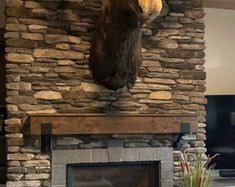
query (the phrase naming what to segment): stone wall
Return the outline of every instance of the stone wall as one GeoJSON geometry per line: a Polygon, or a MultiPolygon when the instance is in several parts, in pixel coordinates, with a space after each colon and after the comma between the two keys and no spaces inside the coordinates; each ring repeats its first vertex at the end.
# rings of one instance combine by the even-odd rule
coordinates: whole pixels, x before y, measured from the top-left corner
{"type": "MultiPolygon", "coordinates": [[[[169,0],[170,11],[166,17],[159,18],[150,25],[145,25],[143,29],[143,61],[140,74],[134,87],[130,89],[125,87],[116,91],[109,90],[99,85],[94,85],[88,63],[90,45],[94,32],[96,22],[100,12],[100,0],[6,0],[6,9],[7,21],[5,37],[6,46],[7,74],[7,102],[8,118],[5,122],[6,126],[8,151],[8,179],[7,186],[50,186],[50,155],[42,155],[39,148],[40,138],[23,136],[25,120],[29,114],[40,113],[131,113],[139,114],[148,113],[176,114],[181,113],[197,113],[199,117],[199,133],[192,135],[187,135],[182,138],[179,147],[191,153],[191,159],[196,151],[205,152],[205,126],[204,121],[206,100],[204,96],[205,86],[204,55],[204,16],[202,0],[169,0]]],[[[55,148],[62,149],[63,145],[57,145],[60,140],[71,140],[68,144],[76,142],[75,148],[94,148],[98,144],[104,147],[101,141],[102,137],[76,137],[54,137],[55,148]]],[[[151,141],[159,138],[149,134],[150,138],[136,137],[135,141],[137,145],[146,147],[151,146],[151,141]]],[[[175,170],[175,180],[178,179],[180,166],[178,160],[179,150],[175,150],[175,170]]]]}

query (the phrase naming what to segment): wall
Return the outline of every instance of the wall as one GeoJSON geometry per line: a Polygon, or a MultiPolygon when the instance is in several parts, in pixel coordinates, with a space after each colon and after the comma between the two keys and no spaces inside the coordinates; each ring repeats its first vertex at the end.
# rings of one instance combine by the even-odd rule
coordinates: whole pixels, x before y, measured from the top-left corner
{"type": "Polygon", "coordinates": [[[5,71],[4,52],[4,36],[5,19],[4,13],[5,5],[5,0],[0,0],[0,106],[4,104],[5,102],[5,85],[6,81],[5,76],[5,71]]]}
{"type": "Polygon", "coordinates": [[[235,10],[231,10],[215,9],[208,8],[204,11],[206,11],[205,23],[206,27],[205,37],[207,46],[206,53],[206,64],[205,64],[207,75],[207,82],[206,86],[207,88],[206,95],[235,95],[235,79],[233,78],[235,73],[235,62],[234,64],[235,55],[234,50],[235,52],[235,39],[234,35],[235,31],[235,25],[231,23],[235,20],[235,10]]]}
{"type": "MultiPolygon", "coordinates": [[[[89,113],[128,113],[141,114],[145,113],[152,114],[158,113],[169,114],[175,114],[184,113],[197,114],[199,119],[199,133],[184,136],[181,141],[181,146],[190,154],[190,159],[194,158],[196,152],[205,153],[205,123],[205,106],[206,100],[204,96],[205,86],[204,55],[204,14],[201,0],[185,0],[180,3],[176,0],[169,0],[170,13],[165,17],[159,18],[150,25],[146,25],[143,30],[143,61],[140,74],[133,88],[125,87],[116,91],[110,90],[94,83],[88,64],[89,52],[91,41],[94,34],[95,24],[100,13],[100,2],[87,0],[77,2],[52,0],[29,1],[19,0],[15,1],[8,1],[7,6],[6,46],[7,72],[7,102],[8,118],[5,122],[6,126],[8,151],[8,179],[7,186],[50,186],[51,155],[40,155],[40,137],[23,136],[26,129],[25,121],[29,114],[42,113],[89,113]]],[[[101,148],[106,146],[104,136],[88,136],[76,137],[62,137],[60,142],[76,143],[73,147],[81,149],[94,148],[101,148]]],[[[141,147],[159,147],[157,141],[153,144],[152,139],[158,139],[159,135],[131,136],[130,146],[141,147]]],[[[180,166],[178,161],[180,152],[175,149],[175,179],[179,177],[180,166]]],[[[128,136],[113,135],[113,138],[120,138],[128,140],[128,136]]]]}
{"type": "Polygon", "coordinates": [[[5,16],[4,12],[5,8],[5,0],[1,0],[0,3],[0,28],[4,28],[5,26],[5,16]]]}

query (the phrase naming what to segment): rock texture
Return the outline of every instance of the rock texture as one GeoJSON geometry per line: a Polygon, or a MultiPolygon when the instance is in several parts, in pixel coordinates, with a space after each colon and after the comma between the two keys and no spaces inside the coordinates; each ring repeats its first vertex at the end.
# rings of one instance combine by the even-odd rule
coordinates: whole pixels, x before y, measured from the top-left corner
{"type": "MultiPolygon", "coordinates": [[[[192,136],[184,136],[180,143],[179,150],[175,150],[174,177],[176,185],[178,180],[180,168],[179,157],[180,150],[187,150],[191,159],[196,152],[205,152],[205,110],[206,99],[204,95],[206,75],[203,66],[205,62],[204,55],[205,44],[204,39],[203,0],[169,0],[169,13],[164,17],[159,17],[152,23],[143,26],[142,48],[143,60],[139,76],[132,88],[124,88],[113,91],[94,83],[88,62],[90,51],[91,41],[94,36],[96,23],[100,13],[101,2],[97,0],[93,1],[87,0],[70,1],[48,0],[7,0],[6,5],[7,20],[5,38],[6,47],[7,91],[7,104],[8,116],[5,129],[8,135],[7,139],[8,145],[8,178],[7,187],[16,186],[50,186],[50,155],[40,155],[40,138],[23,136],[26,126],[24,126],[28,114],[37,113],[132,113],[136,114],[151,113],[175,114],[182,113],[196,113],[199,117],[199,133],[192,136]]],[[[82,137],[62,138],[55,139],[55,145],[58,149],[71,148],[76,148],[106,147],[106,138],[115,138],[115,136],[82,137]]],[[[134,136],[120,138],[125,140],[124,146],[129,147],[171,146],[171,135],[167,138],[153,135],[147,136],[134,136]]]]}

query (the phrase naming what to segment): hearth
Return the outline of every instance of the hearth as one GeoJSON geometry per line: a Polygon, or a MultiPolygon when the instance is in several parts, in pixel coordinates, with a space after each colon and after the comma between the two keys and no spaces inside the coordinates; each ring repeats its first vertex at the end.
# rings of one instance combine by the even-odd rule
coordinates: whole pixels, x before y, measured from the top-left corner
{"type": "Polygon", "coordinates": [[[68,164],[66,171],[67,175],[66,179],[67,187],[159,187],[159,167],[158,162],[125,162],[123,163],[109,163],[87,164],[68,164]]]}

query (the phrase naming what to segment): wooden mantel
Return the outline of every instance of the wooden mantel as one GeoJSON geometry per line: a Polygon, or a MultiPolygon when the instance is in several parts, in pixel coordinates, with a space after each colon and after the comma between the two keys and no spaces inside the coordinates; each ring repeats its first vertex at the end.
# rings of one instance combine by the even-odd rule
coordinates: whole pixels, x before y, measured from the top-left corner
{"type": "Polygon", "coordinates": [[[142,134],[155,133],[162,134],[196,132],[198,123],[198,117],[195,115],[184,114],[180,115],[147,114],[130,115],[118,114],[113,115],[107,114],[40,114],[36,115],[29,115],[30,135],[55,134],[62,134],[66,135],[71,134],[134,134],[142,134]]]}

